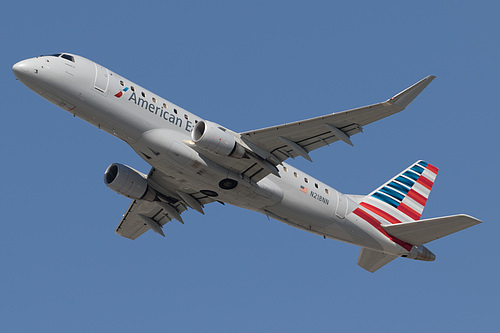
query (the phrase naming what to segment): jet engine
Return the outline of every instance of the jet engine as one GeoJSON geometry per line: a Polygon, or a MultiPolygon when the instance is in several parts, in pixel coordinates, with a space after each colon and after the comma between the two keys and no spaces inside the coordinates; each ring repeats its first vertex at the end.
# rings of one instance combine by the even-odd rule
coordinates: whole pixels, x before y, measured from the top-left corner
{"type": "Polygon", "coordinates": [[[245,149],[236,140],[235,135],[225,128],[215,123],[207,121],[199,121],[192,130],[191,135],[193,141],[197,147],[221,156],[228,156],[236,158],[242,158],[245,154],[245,149]]]}
{"type": "Polygon", "coordinates": [[[114,191],[122,195],[132,199],[152,201],[156,198],[156,191],[149,187],[146,176],[131,168],[125,165],[114,163],[109,166],[105,172],[104,177],[104,181],[107,186],[114,191]]]}

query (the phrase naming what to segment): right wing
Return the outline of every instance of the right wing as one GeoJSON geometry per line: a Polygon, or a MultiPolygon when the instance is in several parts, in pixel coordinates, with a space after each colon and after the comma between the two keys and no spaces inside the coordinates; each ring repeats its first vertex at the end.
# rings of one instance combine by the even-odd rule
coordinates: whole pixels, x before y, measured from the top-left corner
{"type": "Polygon", "coordinates": [[[181,214],[190,207],[203,214],[203,205],[216,201],[210,197],[194,190],[190,190],[182,189],[182,191],[169,180],[169,176],[154,168],[152,168],[148,175],[148,184],[154,188],[162,197],[162,201],[155,201],[151,202],[142,200],[133,200],[115,231],[119,235],[134,240],[145,232],[150,229],[163,236],[162,227],[173,219],[175,219],[184,224],[181,214]]]}
{"type": "Polygon", "coordinates": [[[404,110],[431,82],[436,77],[431,75],[421,80],[388,100],[384,102],[336,113],[286,124],[240,133],[243,140],[248,144],[256,146],[262,150],[271,154],[281,162],[290,157],[294,158],[300,156],[310,160],[307,153],[311,151],[340,140],[352,145],[349,137],[362,131],[364,126],[404,110]]]}
{"type": "MultiPolygon", "coordinates": [[[[279,177],[279,170],[275,167],[287,159],[301,156],[311,161],[309,152],[340,140],[352,145],[350,137],[355,134],[362,132],[363,126],[367,125],[404,110],[431,82],[436,76],[428,76],[388,100],[383,102],[341,112],[265,128],[238,133],[234,133],[239,143],[245,150],[244,158],[236,158],[213,154],[208,155],[210,160],[238,174],[243,178],[249,181],[257,182],[272,173],[279,177]]],[[[207,153],[199,150],[201,156],[207,153]]]]}

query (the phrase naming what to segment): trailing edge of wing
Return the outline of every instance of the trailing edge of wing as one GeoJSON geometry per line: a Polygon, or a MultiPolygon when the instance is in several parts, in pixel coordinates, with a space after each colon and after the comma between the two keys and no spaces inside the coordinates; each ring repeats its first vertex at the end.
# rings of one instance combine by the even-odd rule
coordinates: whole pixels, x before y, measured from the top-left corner
{"type": "Polygon", "coordinates": [[[155,232],[162,234],[161,229],[162,226],[171,220],[171,217],[169,217],[168,212],[164,211],[162,207],[155,203],[139,200],[133,200],[115,231],[120,236],[134,240],[152,227],[156,229],[155,232]]]}

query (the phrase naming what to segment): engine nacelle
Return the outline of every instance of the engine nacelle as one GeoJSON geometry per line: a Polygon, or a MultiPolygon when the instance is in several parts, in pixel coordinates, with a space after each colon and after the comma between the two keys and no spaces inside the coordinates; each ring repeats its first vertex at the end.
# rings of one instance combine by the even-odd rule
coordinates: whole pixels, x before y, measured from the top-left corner
{"type": "Polygon", "coordinates": [[[144,175],[133,169],[125,165],[114,163],[109,166],[105,172],[104,177],[104,181],[107,186],[114,191],[122,195],[132,199],[139,199],[149,201],[153,201],[156,197],[156,191],[148,186],[148,183],[144,175]]]}
{"type": "Polygon", "coordinates": [[[222,156],[228,156],[236,158],[241,158],[245,155],[245,151],[244,147],[237,143],[235,136],[225,128],[215,123],[207,121],[199,121],[195,126],[191,133],[192,139],[196,146],[213,153],[222,156]]]}

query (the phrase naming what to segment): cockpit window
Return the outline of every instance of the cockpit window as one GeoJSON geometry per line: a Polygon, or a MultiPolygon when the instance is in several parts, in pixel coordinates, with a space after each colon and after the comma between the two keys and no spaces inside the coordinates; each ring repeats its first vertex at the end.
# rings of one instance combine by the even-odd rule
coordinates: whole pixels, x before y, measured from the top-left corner
{"type": "Polygon", "coordinates": [[[60,54],[43,55],[44,56],[59,57],[63,58],[72,62],[75,62],[75,60],[73,56],[67,54],[63,54],[59,53],[60,54]]]}
{"type": "Polygon", "coordinates": [[[70,61],[75,62],[74,57],[70,55],[66,54],[62,54],[61,57],[65,59],[70,61]]]}

